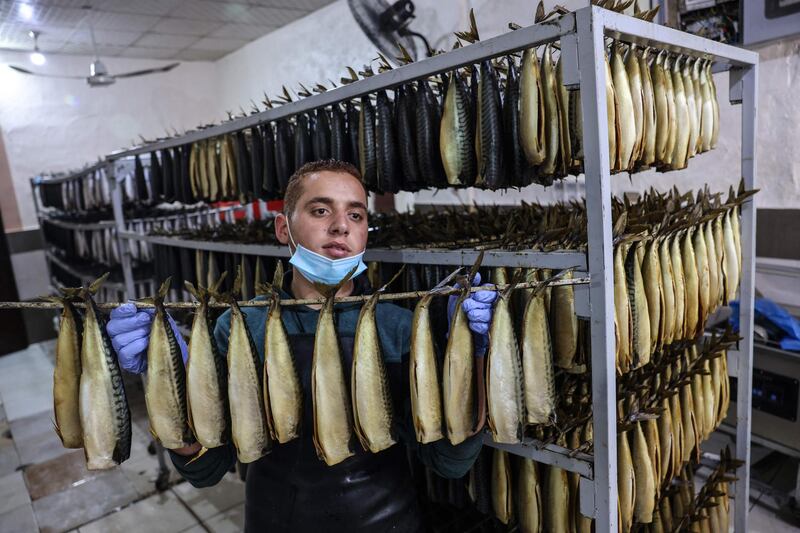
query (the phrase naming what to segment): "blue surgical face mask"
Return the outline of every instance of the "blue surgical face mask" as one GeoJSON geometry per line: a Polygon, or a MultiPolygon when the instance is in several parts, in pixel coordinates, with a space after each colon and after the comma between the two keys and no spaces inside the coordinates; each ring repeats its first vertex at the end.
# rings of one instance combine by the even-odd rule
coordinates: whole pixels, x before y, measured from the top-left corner
{"type": "Polygon", "coordinates": [[[356,255],[339,259],[332,259],[316,253],[296,243],[292,237],[287,218],[287,226],[290,240],[295,249],[289,261],[305,278],[312,282],[317,282],[329,285],[337,285],[354,267],[358,266],[351,278],[355,277],[366,270],[367,266],[362,260],[364,251],[356,255]]]}

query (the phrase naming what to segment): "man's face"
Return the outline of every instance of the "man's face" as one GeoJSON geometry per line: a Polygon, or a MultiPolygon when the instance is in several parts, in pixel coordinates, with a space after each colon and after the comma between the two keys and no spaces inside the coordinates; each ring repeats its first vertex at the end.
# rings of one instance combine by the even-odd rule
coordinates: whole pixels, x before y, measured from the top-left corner
{"type": "Polygon", "coordinates": [[[276,218],[275,230],[277,238],[282,244],[290,243],[287,222],[291,225],[291,232],[294,242],[316,253],[332,259],[338,259],[355,255],[366,249],[368,228],[367,217],[367,199],[363,187],[355,177],[343,172],[321,171],[305,177],[302,183],[303,191],[288,222],[286,216],[280,215],[276,218]]]}

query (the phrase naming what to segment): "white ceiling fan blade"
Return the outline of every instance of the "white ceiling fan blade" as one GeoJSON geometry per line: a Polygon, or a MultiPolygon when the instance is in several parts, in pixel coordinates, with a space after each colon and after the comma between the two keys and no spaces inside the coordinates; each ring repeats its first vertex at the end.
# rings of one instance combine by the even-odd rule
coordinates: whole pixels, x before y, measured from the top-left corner
{"type": "Polygon", "coordinates": [[[178,66],[180,63],[176,62],[165,66],[129,72],[118,74],[113,75],[114,78],[126,78],[150,74],[154,73],[167,72],[178,66]]]}
{"type": "Polygon", "coordinates": [[[24,74],[37,76],[44,77],[54,78],[69,79],[78,79],[82,80],[86,79],[84,76],[59,75],[34,72],[29,70],[15,65],[7,65],[12,69],[16,71],[24,74]]]}

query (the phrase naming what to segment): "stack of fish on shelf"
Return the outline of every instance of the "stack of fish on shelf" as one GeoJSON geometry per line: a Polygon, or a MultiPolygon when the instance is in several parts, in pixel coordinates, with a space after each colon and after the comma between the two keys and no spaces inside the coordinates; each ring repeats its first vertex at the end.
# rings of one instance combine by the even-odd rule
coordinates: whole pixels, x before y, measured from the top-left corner
{"type": "MultiPolygon", "coordinates": [[[[365,187],[375,192],[417,191],[424,188],[473,187],[495,189],[533,184],[551,185],[555,179],[583,172],[583,132],[579,90],[568,90],[563,83],[563,66],[557,42],[431,77],[316,109],[221,136],[151,153],[149,188],[166,201],[251,200],[281,198],[292,172],[308,161],[332,158],[350,162],[360,168],[365,187]]],[[[606,56],[609,162],[612,172],[657,169],[664,171],[685,168],[690,157],[716,147],[719,131],[719,105],[709,60],[614,40],[606,56]]],[[[456,48],[480,40],[474,15],[470,12],[471,29],[457,33],[456,48]]],[[[343,84],[376,75],[371,64],[359,73],[349,67],[343,84]]],[[[546,16],[541,2],[535,16],[535,23],[551,23],[551,16],[566,13],[561,7],[546,16]]],[[[268,109],[295,100],[285,86],[281,97],[264,101],[268,109]]],[[[302,84],[296,95],[301,98],[336,87],[316,84],[311,91],[302,84]]],[[[602,2],[603,7],[624,11],[632,2],[602,2]]],[[[388,59],[379,53],[378,73],[393,69],[388,59]]],[[[394,61],[402,65],[412,60],[402,47],[394,61]]],[[[634,15],[652,21],[656,9],[634,15]]]]}
{"type": "Polygon", "coordinates": [[[39,182],[40,199],[42,207],[48,207],[67,212],[78,212],[91,211],[111,206],[111,195],[105,169],[101,166],[94,170],[89,172],[78,178],[52,183],[48,183],[47,177],[43,177],[39,182]]]}

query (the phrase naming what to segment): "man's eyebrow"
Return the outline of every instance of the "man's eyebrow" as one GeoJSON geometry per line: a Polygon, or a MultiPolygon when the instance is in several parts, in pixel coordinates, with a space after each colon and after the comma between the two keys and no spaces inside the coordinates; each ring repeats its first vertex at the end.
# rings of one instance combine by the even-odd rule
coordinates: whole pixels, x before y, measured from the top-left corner
{"type": "Polygon", "coordinates": [[[332,198],[326,197],[314,197],[305,202],[306,207],[307,206],[316,203],[321,203],[330,206],[334,204],[334,200],[332,198]]]}
{"type": "Polygon", "coordinates": [[[362,209],[367,210],[367,206],[362,202],[358,201],[354,201],[349,203],[349,207],[352,208],[358,208],[362,209]]]}

